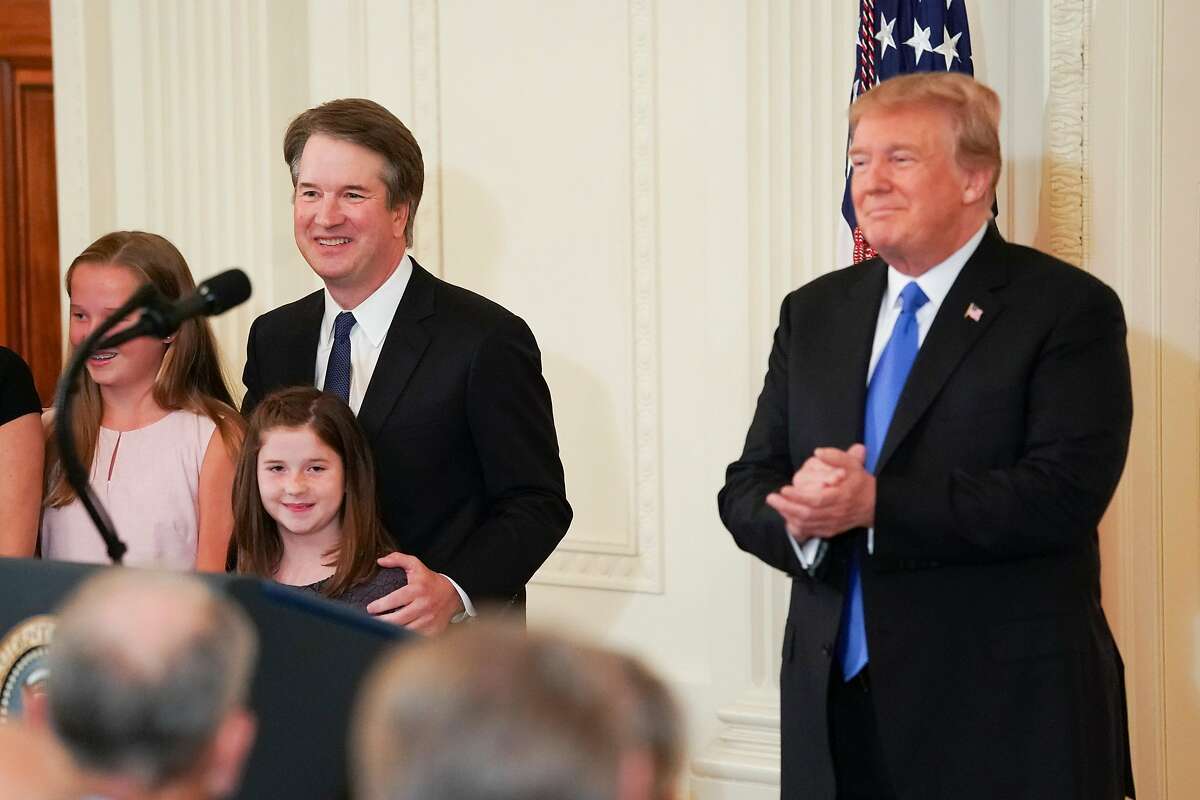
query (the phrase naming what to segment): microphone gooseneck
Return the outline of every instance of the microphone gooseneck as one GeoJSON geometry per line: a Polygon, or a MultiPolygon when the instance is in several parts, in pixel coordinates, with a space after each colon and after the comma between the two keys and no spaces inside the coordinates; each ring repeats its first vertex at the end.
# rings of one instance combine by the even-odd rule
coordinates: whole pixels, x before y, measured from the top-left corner
{"type": "Polygon", "coordinates": [[[160,338],[171,335],[187,320],[197,316],[216,316],[246,301],[251,293],[251,284],[245,273],[239,269],[232,269],[221,273],[199,284],[193,293],[172,303],[155,290],[152,298],[143,304],[143,313],[134,325],[111,336],[98,344],[96,349],[109,349],[130,340],[144,336],[160,338]]]}

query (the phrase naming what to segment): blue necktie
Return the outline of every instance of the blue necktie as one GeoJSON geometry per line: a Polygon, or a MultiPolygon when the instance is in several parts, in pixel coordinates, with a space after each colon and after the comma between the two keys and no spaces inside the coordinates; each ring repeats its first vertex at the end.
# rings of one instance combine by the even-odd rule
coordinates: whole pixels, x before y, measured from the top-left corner
{"type": "MultiPolygon", "coordinates": [[[[904,385],[917,354],[919,341],[916,313],[929,299],[915,282],[909,282],[900,293],[901,311],[891,335],[880,356],[868,385],[864,429],[864,442],[866,449],[866,470],[873,472],[904,385]]],[[[860,672],[868,661],[860,569],[860,553],[856,547],[851,556],[841,624],[838,637],[837,652],[844,679],[848,681],[860,672]]]]}
{"type": "Polygon", "coordinates": [[[340,312],[334,320],[334,340],[327,365],[324,390],[337,395],[349,403],[351,379],[351,352],[350,333],[356,322],[352,312],[340,312]]]}

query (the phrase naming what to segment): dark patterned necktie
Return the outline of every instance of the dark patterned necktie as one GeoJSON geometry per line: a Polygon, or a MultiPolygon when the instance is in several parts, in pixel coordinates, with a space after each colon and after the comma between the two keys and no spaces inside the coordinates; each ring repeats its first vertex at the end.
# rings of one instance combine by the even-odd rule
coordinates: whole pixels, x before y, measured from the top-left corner
{"type": "Polygon", "coordinates": [[[334,340],[327,365],[324,390],[337,395],[348,403],[351,383],[351,350],[350,333],[356,322],[352,312],[340,312],[334,320],[334,340]]]}

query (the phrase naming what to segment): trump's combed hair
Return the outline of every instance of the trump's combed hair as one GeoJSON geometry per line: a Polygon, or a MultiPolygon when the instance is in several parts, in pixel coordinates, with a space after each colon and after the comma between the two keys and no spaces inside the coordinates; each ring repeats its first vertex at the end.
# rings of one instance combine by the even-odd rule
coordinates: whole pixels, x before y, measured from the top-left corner
{"type": "Polygon", "coordinates": [[[385,163],[384,173],[380,177],[387,189],[388,208],[395,209],[402,204],[407,206],[406,241],[410,247],[413,242],[413,223],[423,190],[424,168],[421,150],[410,130],[386,108],[372,101],[356,97],[330,101],[305,111],[292,121],[286,131],[283,144],[283,156],[290,170],[294,189],[298,182],[300,162],[307,141],[315,133],[363,147],[382,156],[385,163]]]}
{"type": "Polygon", "coordinates": [[[48,656],[47,706],[52,727],[74,760],[84,768],[106,774],[133,777],[149,787],[160,787],[184,775],[197,763],[225,718],[236,707],[245,705],[257,652],[257,639],[250,622],[238,606],[212,592],[195,577],[173,573],[123,570],[104,572],[84,583],[62,610],[48,656]],[[126,615],[123,604],[139,601],[167,606],[178,613],[179,630],[167,632],[113,624],[113,618],[126,615]]]}
{"type": "Polygon", "coordinates": [[[974,170],[991,169],[991,190],[994,197],[1002,164],[998,127],[1001,111],[999,97],[992,89],[965,74],[956,72],[920,72],[895,77],[882,82],[858,98],[850,107],[849,118],[851,138],[860,120],[868,114],[885,113],[913,107],[936,108],[947,114],[955,128],[956,159],[961,167],[974,170]]]}

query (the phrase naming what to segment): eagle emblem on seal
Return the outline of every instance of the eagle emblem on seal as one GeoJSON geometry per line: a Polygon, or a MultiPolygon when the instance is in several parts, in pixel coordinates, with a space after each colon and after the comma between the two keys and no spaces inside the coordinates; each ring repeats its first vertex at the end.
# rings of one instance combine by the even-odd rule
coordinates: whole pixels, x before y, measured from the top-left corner
{"type": "Polygon", "coordinates": [[[48,671],[46,660],[48,648],[55,626],[54,618],[49,615],[38,615],[19,623],[0,641],[0,723],[23,716],[26,693],[44,691],[48,671]]]}

